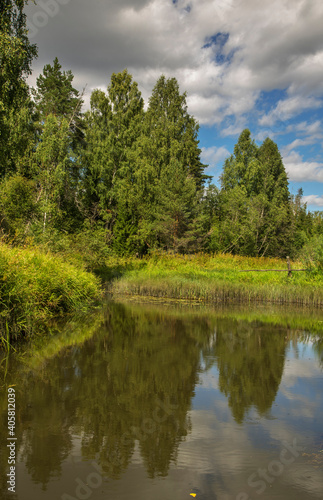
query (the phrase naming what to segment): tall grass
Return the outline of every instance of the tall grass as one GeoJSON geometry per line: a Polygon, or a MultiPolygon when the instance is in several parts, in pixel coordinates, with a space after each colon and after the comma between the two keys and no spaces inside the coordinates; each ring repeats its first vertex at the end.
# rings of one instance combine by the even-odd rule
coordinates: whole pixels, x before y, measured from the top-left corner
{"type": "Polygon", "coordinates": [[[7,341],[9,337],[18,336],[33,330],[37,321],[46,320],[54,316],[64,314],[84,308],[100,297],[100,282],[94,275],[68,263],[58,256],[42,252],[36,248],[14,248],[0,241],[0,327],[1,337],[7,341]]]}
{"type": "MultiPolygon", "coordinates": [[[[195,300],[216,303],[246,303],[257,302],[261,303],[294,304],[301,306],[323,307],[323,275],[319,273],[301,272],[294,273],[289,278],[287,274],[287,266],[285,261],[280,259],[243,257],[224,254],[209,256],[205,254],[199,254],[187,256],[173,255],[158,253],[144,260],[137,268],[134,262],[131,268],[127,268],[122,276],[113,283],[113,290],[114,294],[146,296],[165,298],[195,300]],[[286,272],[239,272],[248,269],[282,269],[286,272]]],[[[294,262],[291,267],[295,269],[302,267],[302,263],[294,262]]]]}

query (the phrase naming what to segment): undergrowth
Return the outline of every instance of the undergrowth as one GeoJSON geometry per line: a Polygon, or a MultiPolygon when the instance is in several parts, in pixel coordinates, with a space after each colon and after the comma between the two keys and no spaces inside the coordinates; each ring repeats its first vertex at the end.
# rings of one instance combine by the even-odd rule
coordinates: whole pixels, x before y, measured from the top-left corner
{"type": "Polygon", "coordinates": [[[0,241],[0,328],[2,344],[8,339],[8,330],[10,338],[31,332],[34,328],[37,321],[46,320],[55,316],[83,309],[101,296],[99,279],[92,274],[79,267],[66,262],[60,256],[44,252],[37,248],[16,248],[0,241]]]}

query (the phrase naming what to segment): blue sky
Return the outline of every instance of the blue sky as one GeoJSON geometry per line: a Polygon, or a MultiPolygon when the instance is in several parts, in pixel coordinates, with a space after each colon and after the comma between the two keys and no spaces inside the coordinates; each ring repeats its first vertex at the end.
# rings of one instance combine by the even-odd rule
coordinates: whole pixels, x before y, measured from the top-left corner
{"type": "Polygon", "coordinates": [[[75,76],[74,85],[81,90],[86,84],[85,107],[89,102],[91,91],[96,88],[106,89],[112,73],[128,69],[138,83],[146,103],[159,76],[176,77],[182,90],[187,92],[188,111],[200,122],[200,146],[202,150],[202,160],[209,165],[208,172],[217,181],[225,158],[231,154],[242,129],[249,128],[258,145],[268,136],[278,144],[289,177],[291,194],[296,194],[299,188],[303,188],[305,201],[311,210],[323,210],[323,29],[323,4],[320,0],[205,0],[38,0],[36,5],[29,3],[26,11],[31,40],[39,46],[39,57],[33,66],[34,71],[29,81],[32,85],[44,66],[57,56],[64,69],[71,69],[75,76]]]}

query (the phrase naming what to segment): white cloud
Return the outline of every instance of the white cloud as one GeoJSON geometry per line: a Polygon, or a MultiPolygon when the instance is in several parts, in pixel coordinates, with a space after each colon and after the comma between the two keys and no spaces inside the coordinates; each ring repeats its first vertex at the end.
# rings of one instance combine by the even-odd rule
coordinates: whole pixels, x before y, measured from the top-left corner
{"type": "MultiPolygon", "coordinates": [[[[75,86],[80,90],[88,83],[85,103],[88,108],[90,92],[95,88],[107,88],[112,73],[127,68],[137,82],[147,105],[151,91],[160,75],[177,78],[182,92],[187,91],[188,110],[203,125],[217,125],[221,137],[236,136],[249,124],[249,118],[258,116],[257,104],[261,103],[262,93],[277,90],[286,90],[286,98],[272,103],[273,108],[258,121],[257,141],[277,135],[277,126],[281,125],[280,138],[287,132],[296,135],[284,150],[285,162],[290,180],[323,182],[323,164],[313,161],[306,161],[294,150],[311,144],[322,145],[322,123],[315,117],[297,124],[293,122],[286,127],[286,122],[308,111],[321,109],[323,101],[323,32],[322,28],[323,4],[321,0],[243,0],[179,0],[174,4],[172,0],[90,0],[71,0],[65,5],[61,5],[57,14],[49,18],[45,28],[39,28],[34,40],[39,46],[39,58],[34,64],[34,75],[28,80],[35,84],[35,76],[57,56],[64,69],[71,69],[75,77],[75,86]],[[267,131],[275,125],[275,132],[267,131]]],[[[204,160],[215,170],[222,160],[221,154],[229,155],[225,148],[215,148],[204,152],[204,160]]],[[[28,19],[32,24],[33,16],[43,8],[30,3],[25,7],[28,19]]]]}
{"type": "Polygon", "coordinates": [[[305,139],[296,139],[291,143],[285,146],[284,149],[284,153],[287,154],[291,151],[298,147],[307,146],[315,143],[315,138],[313,137],[308,137],[305,139]]]}
{"type": "Polygon", "coordinates": [[[285,121],[291,118],[300,114],[305,110],[310,109],[319,109],[322,105],[322,101],[318,99],[312,97],[294,96],[278,102],[276,107],[272,110],[266,115],[259,119],[259,124],[263,126],[270,126],[274,125],[278,121],[285,121]]]}
{"type": "MultiPolygon", "coordinates": [[[[239,1],[235,0],[180,0],[174,5],[171,0],[113,0],[106,2],[99,0],[72,0],[66,5],[60,7],[60,12],[49,20],[45,28],[40,29],[34,40],[40,46],[40,60],[34,64],[37,73],[57,55],[64,67],[69,68],[77,75],[80,89],[87,83],[89,88],[107,85],[112,72],[120,71],[126,67],[132,72],[147,99],[160,73],[177,77],[182,90],[187,90],[189,97],[189,110],[201,123],[218,124],[227,116],[238,118],[254,109],[260,90],[289,89],[289,97],[262,119],[263,125],[269,125],[279,119],[283,120],[305,109],[313,109],[321,104],[319,98],[322,94],[323,60],[323,35],[322,26],[323,6],[321,0],[306,2],[302,0],[265,0],[261,2],[254,0],[239,1]],[[206,46],[206,42],[219,33],[226,33],[229,37],[221,37],[222,43],[216,43],[206,46]]],[[[42,8],[31,4],[26,7],[28,18],[32,22],[34,14],[42,8]]]]}
{"type": "Polygon", "coordinates": [[[202,147],[201,161],[209,165],[210,166],[208,167],[213,169],[221,164],[221,167],[224,159],[230,156],[231,153],[224,147],[217,147],[213,146],[215,147],[203,148],[202,147]]]}
{"type": "Polygon", "coordinates": [[[323,207],[323,196],[313,195],[309,195],[307,196],[303,196],[302,201],[308,205],[311,205],[319,207],[323,207]]]}
{"type": "Polygon", "coordinates": [[[303,157],[294,150],[283,156],[283,160],[286,170],[288,174],[289,180],[294,181],[312,181],[323,182],[323,163],[313,162],[307,161],[303,161],[303,157]]]}
{"type": "Polygon", "coordinates": [[[299,123],[295,125],[295,129],[296,131],[305,133],[307,135],[318,137],[318,136],[322,137],[322,125],[319,119],[312,123],[309,123],[305,121],[299,123]]]}

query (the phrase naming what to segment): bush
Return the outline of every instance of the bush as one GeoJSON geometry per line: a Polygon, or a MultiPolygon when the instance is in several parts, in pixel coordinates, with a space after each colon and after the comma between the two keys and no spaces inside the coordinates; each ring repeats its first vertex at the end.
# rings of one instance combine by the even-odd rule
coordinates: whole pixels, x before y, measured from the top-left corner
{"type": "Polygon", "coordinates": [[[309,271],[316,273],[323,273],[323,235],[317,235],[307,242],[302,249],[299,257],[309,271]]]}
{"type": "Polygon", "coordinates": [[[0,241],[0,329],[8,325],[11,331],[16,333],[29,332],[33,330],[37,320],[48,319],[53,316],[60,315],[84,309],[100,297],[100,281],[93,275],[76,266],[66,263],[62,258],[49,253],[45,253],[36,248],[25,249],[21,248],[13,248],[0,241]]]}

